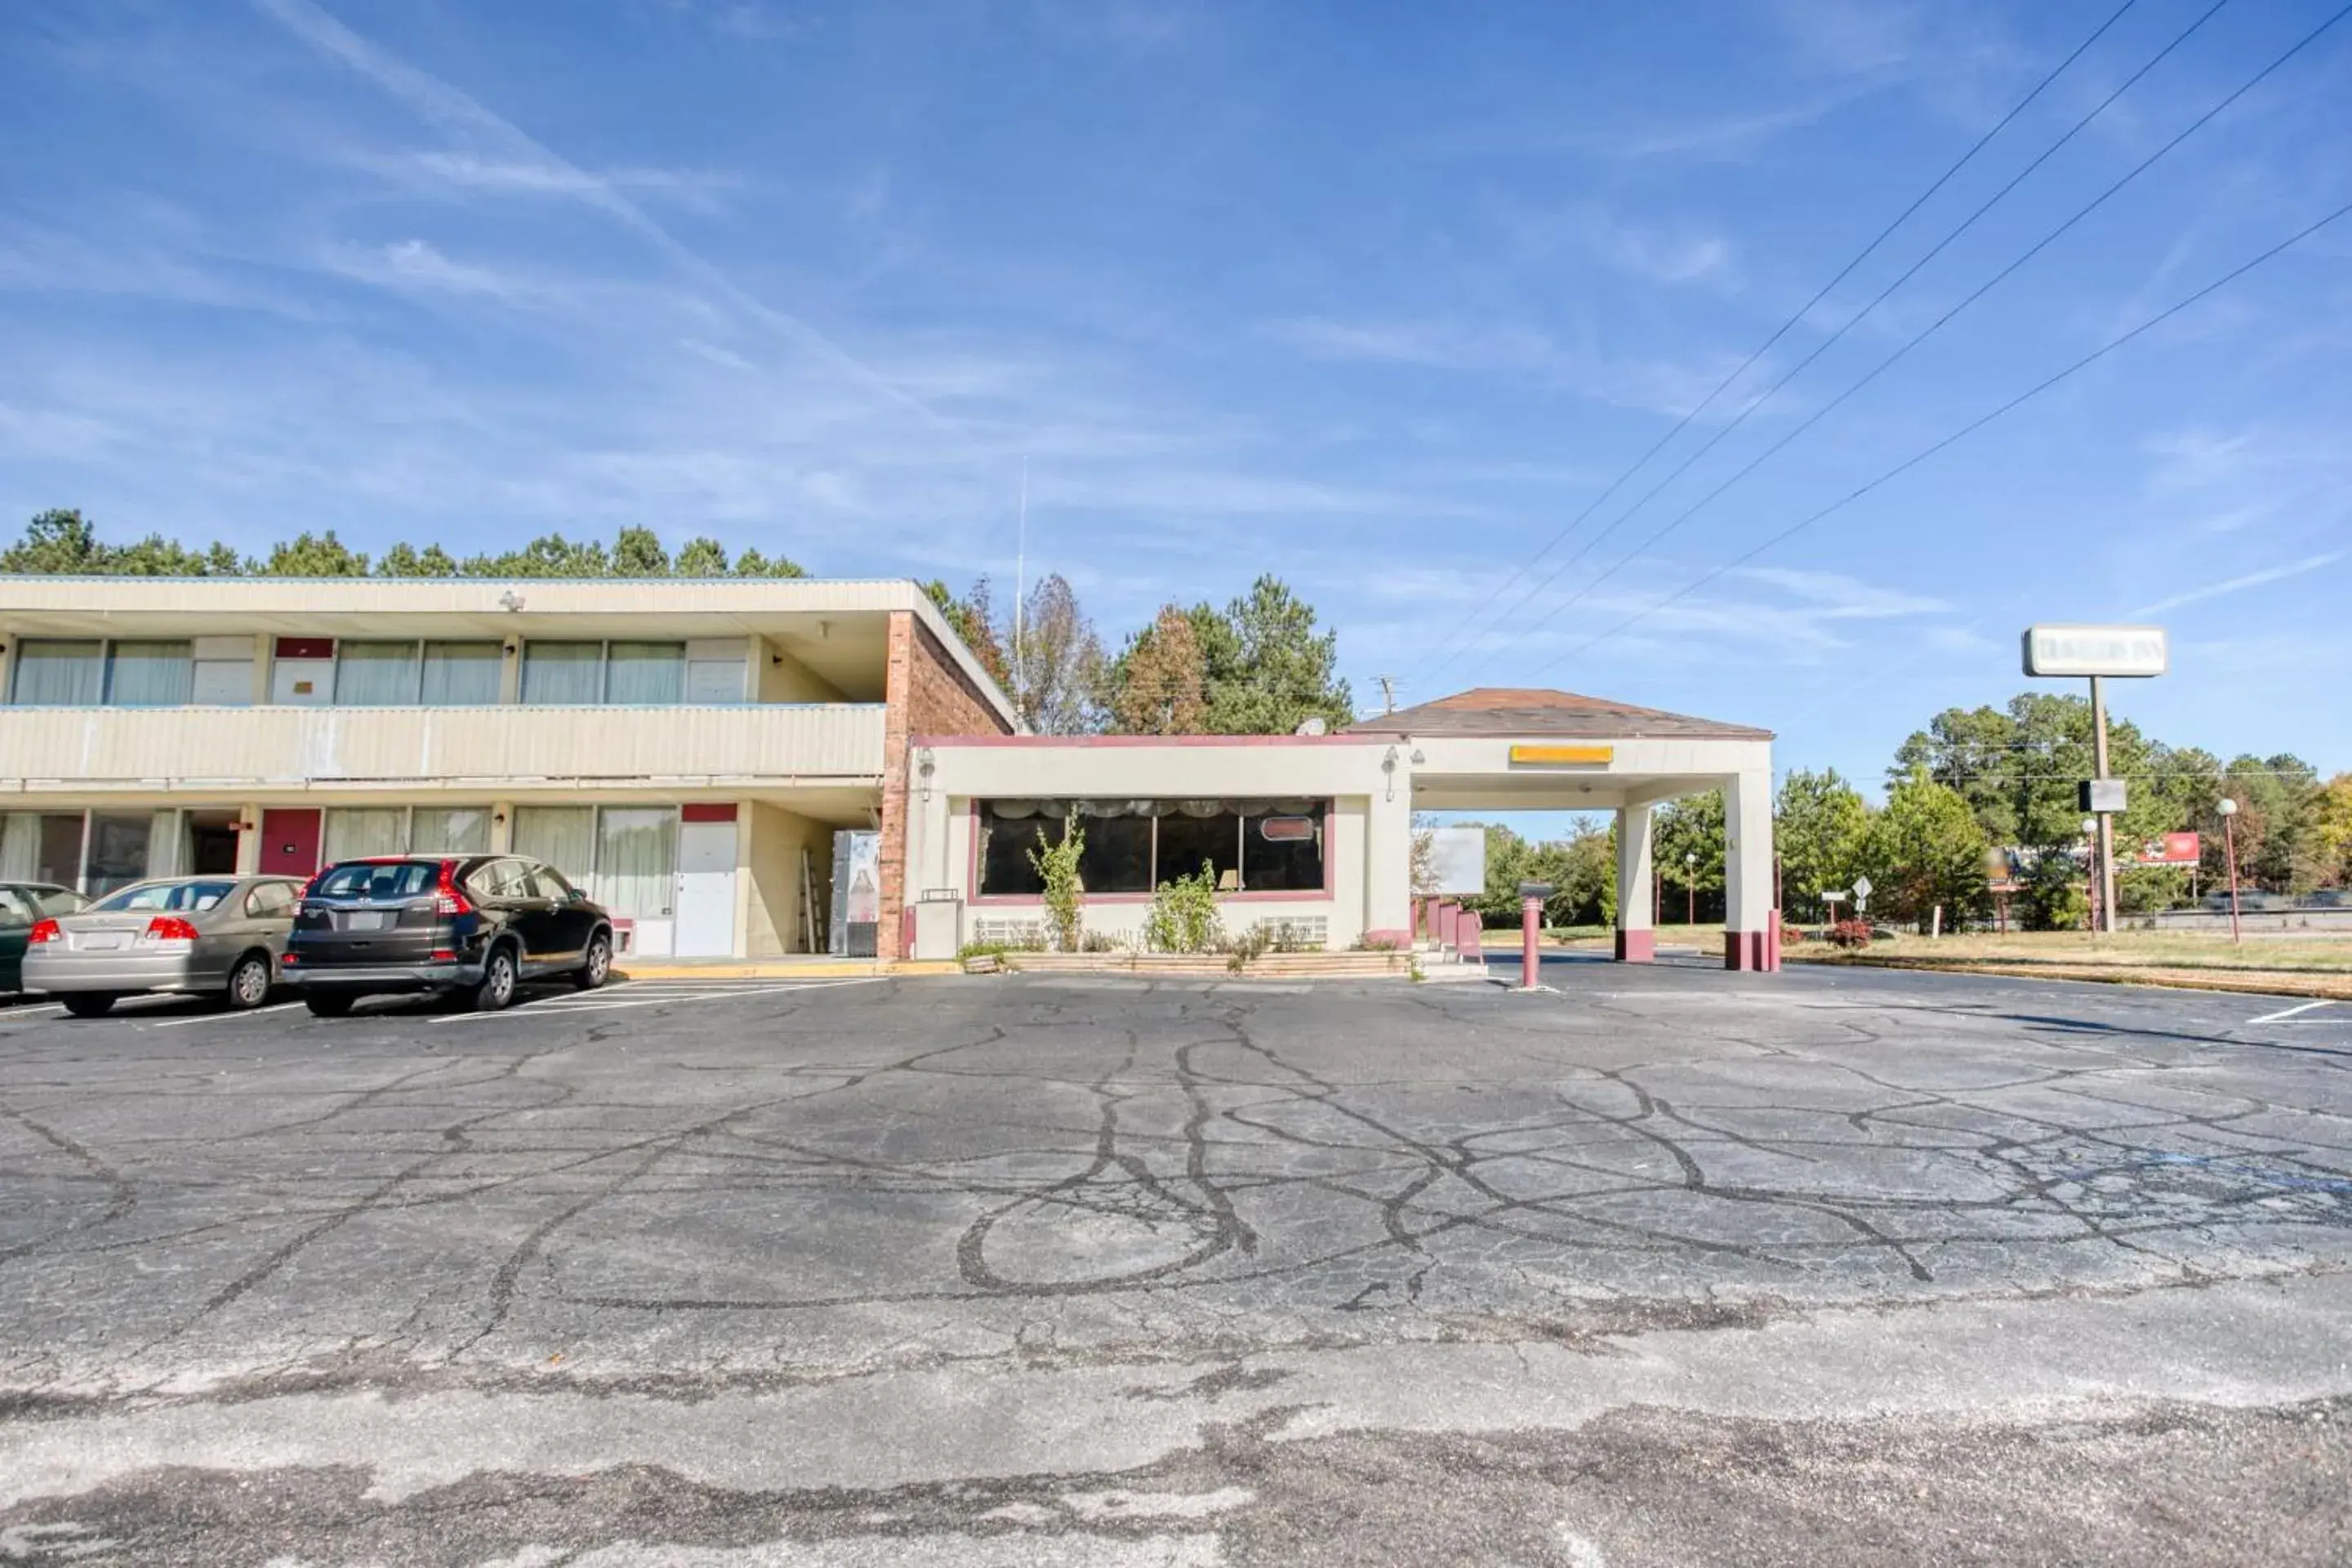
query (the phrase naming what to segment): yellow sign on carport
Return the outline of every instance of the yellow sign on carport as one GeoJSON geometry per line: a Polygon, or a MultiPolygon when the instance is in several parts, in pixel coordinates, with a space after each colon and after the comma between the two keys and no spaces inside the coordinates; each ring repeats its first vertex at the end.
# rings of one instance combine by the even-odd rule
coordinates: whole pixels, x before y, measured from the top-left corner
{"type": "Polygon", "coordinates": [[[1515,744],[1509,749],[1509,762],[1514,765],[1606,765],[1613,761],[1614,747],[1607,745],[1555,745],[1515,744]]]}

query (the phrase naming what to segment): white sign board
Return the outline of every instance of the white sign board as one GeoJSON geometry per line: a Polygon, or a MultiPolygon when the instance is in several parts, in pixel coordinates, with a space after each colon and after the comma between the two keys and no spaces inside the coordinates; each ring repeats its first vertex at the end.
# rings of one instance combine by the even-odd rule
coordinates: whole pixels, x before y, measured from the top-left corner
{"type": "Polygon", "coordinates": [[[2116,678],[2150,678],[2165,675],[2168,669],[2168,638],[2163,627],[2139,626],[2050,625],[2032,626],[2023,634],[2023,671],[2027,676],[2045,678],[2111,677],[2116,678]]]}
{"type": "Polygon", "coordinates": [[[1430,829],[1431,846],[1429,859],[1430,885],[1415,891],[1442,896],[1476,896],[1485,893],[1486,835],[1484,826],[1442,826],[1430,829]]]}

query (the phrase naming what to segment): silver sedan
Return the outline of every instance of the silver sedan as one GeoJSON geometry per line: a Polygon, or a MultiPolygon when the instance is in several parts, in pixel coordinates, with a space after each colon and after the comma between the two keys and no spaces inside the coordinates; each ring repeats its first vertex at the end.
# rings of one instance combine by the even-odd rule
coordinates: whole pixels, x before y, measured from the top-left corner
{"type": "Polygon", "coordinates": [[[32,929],[22,967],[24,989],[51,994],[76,1016],[100,1016],[122,995],[145,993],[175,993],[212,996],[232,1010],[260,1006],[278,982],[280,963],[302,884],[286,878],[196,877],[149,880],[125,888],[79,911],[41,921],[32,929]]]}

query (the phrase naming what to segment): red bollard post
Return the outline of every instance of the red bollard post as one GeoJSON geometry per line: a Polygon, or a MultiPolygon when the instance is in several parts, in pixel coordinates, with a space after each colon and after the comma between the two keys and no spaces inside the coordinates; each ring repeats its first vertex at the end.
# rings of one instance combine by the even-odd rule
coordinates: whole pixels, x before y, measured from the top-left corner
{"type": "Polygon", "coordinates": [[[1539,939],[1542,899],[1531,896],[1523,898],[1523,985],[1532,987],[1537,984],[1539,973],[1539,939]]]}

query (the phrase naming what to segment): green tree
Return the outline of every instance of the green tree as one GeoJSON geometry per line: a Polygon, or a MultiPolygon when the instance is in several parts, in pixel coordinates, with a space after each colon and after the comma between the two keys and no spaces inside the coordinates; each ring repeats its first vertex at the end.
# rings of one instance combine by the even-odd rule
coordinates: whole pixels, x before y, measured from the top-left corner
{"type": "Polygon", "coordinates": [[[273,546],[268,557],[252,567],[256,574],[275,577],[353,577],[368,575],[369,557],[346,547],[331,529],[316,538],[306,531],[291,542],[282,542],[273,546]]]}
{"type": "Polygon", "coordinates": [[[1614,922],[1617,908],[1615,831],[1584,824],[1578,826],[1567,839],[1539,846],[1531,858],[1532,879],[1551,884],[1556,890],[1545,906],[1545,922],[1556,926],[1606,926],[1614,922]]]}
{"type": "Polygon", "coordinates": [[[1874,886],[1870,908],[1896,919],[1910,919],[1927,931],[1936,907],[1941,906],[1947,928],[1956,927],[1988,900],[1985,857],[1988,843],[1981,825],[1962,794],[1930,778],[1923,766],[1891,788],[1886,806],[1874,816],[1864,840],[1864,861],[1874,886]]]}
{"type": "Polygon", "coordinates": [[[644,579],[669,577],[672,574],[670,558],[653,530],[640,526],[630,526],[619,530],[611,553],[608,574],[615,577],[644,579]]]}
{"type": "Polygon", "coordinates": [[[1784,781],[1775,807],[1775,843],[1782,863],[1782,897],[1791,905],[1819,916],[1823,910],[1820,893],[1848,888],[1860,867],[1872,814],[1863,797],[1832,768],[1819,773],[1795,769],[1784,781]]]}
{"type": "Polygon", "coordinates": [[[717,540],[705,536],[697,536],[680,549],[674,563],[674,574],[682,578],[719,578],[728,576],[730,564],[726,549],[717,540]]]}
{"type": "Polygon", "coordinates": [[[110,546],[98,538],[94,526],[76,509],[53,509],[33,516],[19,542],[0,553],[0,572],[28,574],[170,576],[237,576],[247,568],[232,549],[217,542],[199,552],[152,534],[127,546],[110,546]]]}
{"type": "MultiPolygon", "coordinates": [[[[1663,876],[1667,910],[1675,909],[1675,894],[1695,887],[1700,919],[1720,911],[1720,895],[1724,889],[1727,850],[1724,795],[1718,790],[1670,801],[1656,811],[1654,826],[1653,850],[1654,868],[1663,876]]],[[[1685,897],[1683,906],[1686,911],[1692,900],[1685,897]]]]}
{"type": "Polygon", "coordinates": [[[388,549],[375,563],[375,575],[391,578],[450,578],[459,575],[459,563],[439,545],[431,545],[420,552],[405,542],[399,542],[388,549]]]}
{"type": "Polygon", "coordinates": [[[786,579],[805,577],[807,574],[800,564],[782,555],[771,559],[755,548],[747,548],[736,558],[733,575],[742,578],[762,577],[786,579]]]}
{"type": "Polygon", "coordinates": [[[1308,718],[1320,718],[1334,731],[1353,721],[1352,696],[1347,682],[1335,675],[1337,632],[1317,633],[1316,611],[1271,574],[1259,576],[1247,594],[1230,602],[1221,613],[1204,603],[1189,612],[1203,664],[1207,732],[1227,734],[1291,734],[1308,718]]]}

